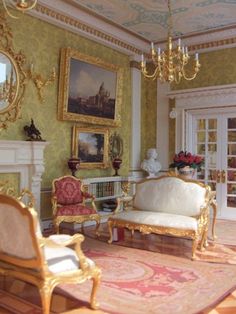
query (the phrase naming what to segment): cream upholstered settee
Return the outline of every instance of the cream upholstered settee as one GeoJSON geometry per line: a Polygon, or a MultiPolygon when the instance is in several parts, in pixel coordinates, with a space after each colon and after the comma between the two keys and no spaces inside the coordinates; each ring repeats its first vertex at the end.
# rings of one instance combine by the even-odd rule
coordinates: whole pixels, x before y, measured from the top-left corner
{"type": "Polygon", "coordinates": [[[137,230],[145,234],[154,233],[163,235],[167,235],[179,237],[189,238],[193,240],[192,249],[192,258],[194,258],[196,249],[199,243],[202,250],[205,245],[207,238],[207,234],[209,222],[209,208],[211,200],[211,192],[210,187],[196,181],[186,180],[174,175],[168,175],[153,179],[147,179],[136,184],[136,189],[134,197],[126,197],[119,199],[118,204],[125,203],[125,210],[121,211],[119,205],[114,213],[108,220],[108,224],[110,236],[109,243],[113,241],[112,235],[114,227],[118,227],[127,228],[132,231],[137,230]]]}

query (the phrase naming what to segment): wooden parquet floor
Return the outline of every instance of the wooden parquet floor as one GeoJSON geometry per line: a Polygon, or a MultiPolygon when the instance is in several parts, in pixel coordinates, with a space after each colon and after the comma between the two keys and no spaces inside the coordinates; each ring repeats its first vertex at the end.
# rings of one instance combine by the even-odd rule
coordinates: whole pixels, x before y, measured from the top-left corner
{"type": "Polygon", "coordinates": [[[219,304],[213,309],[204,313],[213,314],[235,314],[236,312],[236,291],[235,291],[228,296],[219,304]]]}
{"type": "MultiPolygon", "coordinates": [[[[236,290],[231,293],[231,294],[227,296],[218,304],[214,308],[205,310],[205,311],[198,314],[236,314],[236,290]]],[[[129,241],[129,245],[138,248],[148,250],[148,249],[153,250],[153,240],[150,236],[150,242],[149,238],[141,236],[135,233],[131,241],[128,233],[125,238],[127,237],[127,241],[129,241]]],[[[185,250],[187,246],[183,245],[178,246],[178,250],[176,250],[176,243],[175,239],[168,238],[168,241],[166,242],[162,240],[160,244],[163,252],[170,252],[170,251],[176,255],[180,254],[182,256],[186,254],[185,250]]],[[[84,307],[77,309],[60,312],[62,314],[106,314],[108,314],[100,310],[96,311],[84,307]]],[[[106,224],[102,224],[100,230],[101,230],[100,235],[100,239],[105,242],[108,238],[108,234],[106,224]]],[[[85,235],[91,236],[94,231],[94,227],[85,227],[85,235]]],[[[12,314],[17,312],[12,312],[7,310],[1,306],[1,300],[0,302],[0,314],[12,314]]],[[[63,233],[72,233],[67,230],[62,230],[63,233]]],[[[59,307],[59,302],[57,299],[55,302],[56,304],[57,302],[59,307]]],[[[26,312],[28,314],[32,314],[30,313],[26,312]]]]}

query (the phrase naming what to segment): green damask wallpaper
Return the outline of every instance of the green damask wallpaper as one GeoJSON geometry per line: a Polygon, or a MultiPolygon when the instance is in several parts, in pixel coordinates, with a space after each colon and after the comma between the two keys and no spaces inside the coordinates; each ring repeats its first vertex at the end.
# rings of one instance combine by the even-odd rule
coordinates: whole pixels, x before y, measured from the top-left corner
{"type": "Polygon", "coordinates": [[[206,53],[200,53],[199,57],[201,65],[200,71],[195,79],[191,81],[182,80],[180,84],[171,86],[173,90],[188,89],[204,87],[209,86],[213,86],[231,84],[236,84],[236,48],[229,48],[227,49],[223,49],[206,53]]]}
{"type": "MultiPolygon", "coordinates": [[[[172,163],[173,162],[173,158],[175,153],[175,136],[176,120],[174,119],[169,118],[169,157],[168,164],[172,163]]],[[[175,100],[173,99],[169,99],[169,114],[174,107],[175,109],[175,100]]]]}
{"type": "MultiPolygon", "coordinates": [[[[146,153],[149,148],[156,148],[156,140],[157,134],[156,135],[157,112],[157,84],[156,80],[152,81],[152,80],[145,79],[142,74],[142,79],[141,102],[141,157],[141,161],[146,157],[146,153]]],[[[149,67],[150,69],[150,64],[149,67]]]]}
{"type": "MultiPolygon", "coordinates": [[[[64,30],[40,20],[24,14],[21,18],[16,20],[9,18],[8,19],[13,35],[13,42],[15,51],[22,50],[26,57],[27,63],[27,68],[33,62],[35,71],[47,79],[53,67],[55,67],[57,78],[55,82],[44,89],[45,104],[40,103],[35,86],[32,81],[28,82],[23,103],[21,114],[21,118],[14,123],[10,123],[7,130],[3,130],[0,134],[0,140],[25,140],[26,136],[23,131],[23,126],[30,123],[32,117],[36,126],[41,132],[42,138],[50,143],[45,150],[45,171],[42,178],[42,189],[50,189],[53,178],[71,173],[66,164],[71,155],[71,135],[73,122],[65,121],[60,121],[57,119],[58,83],[59,71],[60,49],[63,47],[71,47],[83,53],[101,58],[106,62],[114,64],[124,68],[124,81],[122,101],[121,116],[122,126],[119,128],[110,128],[111,133],[115,131],[123,138],[124,146],[123,162],[119,173],[122,175],[128,175],[129,167],[129,161],[131,106],[131,78],[130,74],[129,57],[123,54],[105,46],[68,31],[64,30]]],[[[114,171],[111,167],[106,169],[82,170],[77,171],[77,176],[84,177],[109,176],[113,175],[114,171]]],[[[50,209],[42,209],[42,217],[50,216],[50,209]]],[[[96,126],[77,123],[78,126],[96,126]]]]}

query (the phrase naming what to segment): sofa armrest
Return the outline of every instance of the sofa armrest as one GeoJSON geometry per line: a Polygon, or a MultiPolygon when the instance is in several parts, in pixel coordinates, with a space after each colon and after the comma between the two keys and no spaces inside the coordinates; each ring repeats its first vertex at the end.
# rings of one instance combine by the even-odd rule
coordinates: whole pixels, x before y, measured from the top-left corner
{"type": "Polygon", "coordinates": [[[82,270],[86,270],[89,264],[81,248],[81,244],[84,240],[84,236],[81,234],[77,234],[72,236],[68,235],[60,234],[62,235],[52,235],[47,238],[44,237],[38,238],[39,243],[42,248],[46,245],[50,248],[73,246],[77,256],[80,262],[80,266],[82,270]]]}
{"type": "Polygon", "coordinates": [[[120,197],[116,199],[117,201],[117,206],[113,213],[115,214],[121,211],[123,210],[121,209],[127,210],[127,207],[132,206],[133,200],[133,196],[123,196],[121,197],[120,197]]]}

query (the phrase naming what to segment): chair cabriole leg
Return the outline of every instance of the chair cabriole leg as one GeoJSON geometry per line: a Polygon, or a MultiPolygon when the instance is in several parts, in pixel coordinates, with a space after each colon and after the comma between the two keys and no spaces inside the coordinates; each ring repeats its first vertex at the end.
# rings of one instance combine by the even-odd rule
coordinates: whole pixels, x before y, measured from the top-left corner
{"type": "Polygon", "coordinates": [[[108,228],[110,237],[108,241],[109,244],[112,243],[113,239],[113,225],[111,221],[108,221],[108,228]]]}
{"type": "Polygon", "coordinates": [[[95,272],[93,279],[92,277],[93,283],[91,294],[90,301],[91,308],[95,310],[99,308],[99,304],[96,300],[96,295],[97,289],[100,283],[101,274],[101,270],[100,269],[96,269],[96,274],[95,272]]]}
{"type": "Polygon", "coordinates": [[[42,287],[39,289],[41,298],[43,314],[50,314],[50,310],[51,298],[53,288],[52,288],[46,283],[44,283],[42,287]]]}
{"type": "Polygon", "coordinates": [[[56,219],[54,222],[54,223],[56,234],[59,234],[59,229],[60,221],[59,223],[56,219]]]}
{"type": "Polygon", "coordinates": [[[100,219],[98,220],[96,220],[96,231],[95,232],[98,237],[100,235],[99,231],[100,223],[100,219]]]}
{"type": "Polygon", "coordinates": [[[192,250],[192,260],[195,260],[196,258],[196,251],[198,244],[198,235],[196,234],[193,239],[192,250]]]}

